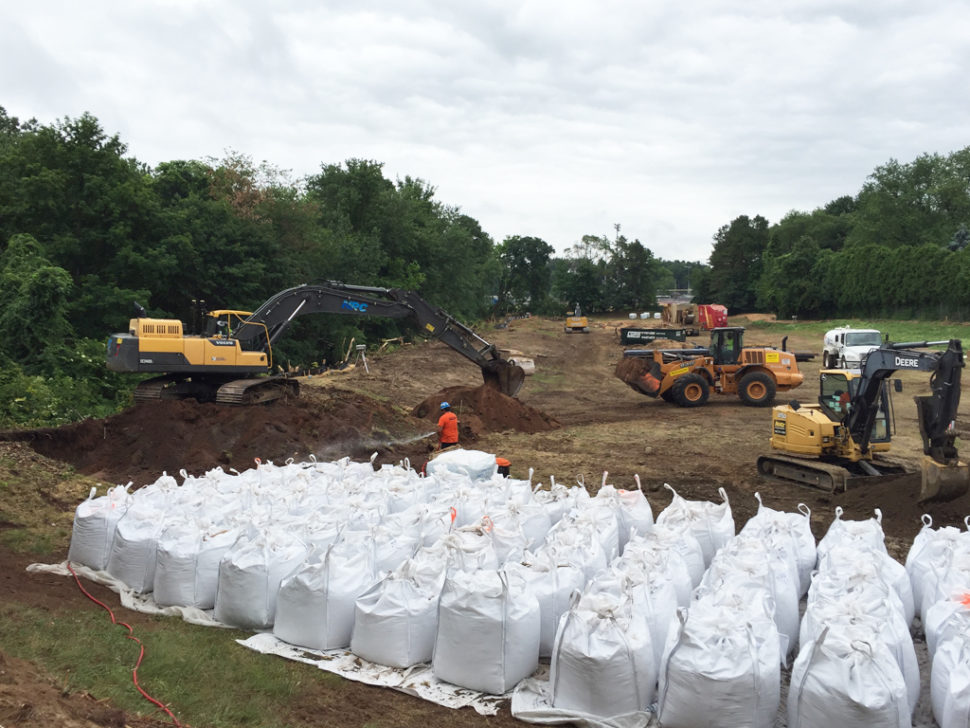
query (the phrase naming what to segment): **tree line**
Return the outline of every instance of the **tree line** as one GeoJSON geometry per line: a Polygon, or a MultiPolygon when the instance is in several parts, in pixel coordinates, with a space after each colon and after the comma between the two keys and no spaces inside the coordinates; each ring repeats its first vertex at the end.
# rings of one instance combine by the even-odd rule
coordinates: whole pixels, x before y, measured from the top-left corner
{"type": "MultiPolygon", "coordinates": [[[[0,106],[0,426],[56,423],[111,413],[129,402],[131,380],[106,371],[103,346],[109,333],[125,330],[136,301],[152,316],[192,321],[200,308],[253,309],[276,292],[294,285],[330,281],[412,290],[470,325],[522,312],[560,316],[578,302],[587,313],[655,310],[658,293],[694,286],[699,301],[723,303],[736,313],[758,309],[808,316],[914,312],[962,316],[970,286],[955,287],[966,273],[968,149],[947,157],[922,157],[911,165],[890,164],[877,170],[857,196],[842,198],[813,213],[791,213],[773,227],[761,216],[741,216],[716,232],[709,262],[659,260],[645,243],[621,235],[584,235],[561,255],[541,237],[512,235],[496,243],[473,217],[436,199],[434,186],[417,178],[387,180],[380,162],[358,159],[321,164],[318,171],[302,179],[238,153],[201,160],[173,160],[149,167],[128,154],[127,146],[89,114],[45,124],[13,118],[0,106]]],[[[304,365],[339,362],[350,340],[371,345],[409,332],[404,321],[317,316],[299,318],[275,351],[276,360],[304,365]]]]}

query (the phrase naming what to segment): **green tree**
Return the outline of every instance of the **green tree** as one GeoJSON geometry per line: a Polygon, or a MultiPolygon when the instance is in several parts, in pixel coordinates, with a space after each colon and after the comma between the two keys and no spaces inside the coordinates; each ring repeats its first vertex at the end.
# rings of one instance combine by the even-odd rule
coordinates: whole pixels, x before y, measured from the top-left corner
{"type": "Polygon", "coordinates": [[[734,313],[750,312],[756,309],[757,293],[763,266],[763,256],[768,243],[768,221],[759,215],[752,218],[740,216],[727,225],[721,227],[714,237],[714,247],[709,260],[711,271],[705,282],[704,294],[709,300],[721,303],[734,313]]]}
{"type": "Polygon", "coordinates": [[[540,238],[528,236],[509,236],[496,249],[503,268],[499,297],[501,306],[506,310],[529,311],[541,311],[545,305],[550,290],[551,274],[550,262],[555,248],[540,238]]]}

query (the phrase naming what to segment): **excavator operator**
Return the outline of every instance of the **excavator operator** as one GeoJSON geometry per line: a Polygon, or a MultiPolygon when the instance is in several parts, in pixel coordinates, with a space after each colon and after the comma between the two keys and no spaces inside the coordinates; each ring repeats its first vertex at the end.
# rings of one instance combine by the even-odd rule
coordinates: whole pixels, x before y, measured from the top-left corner
{"type": "Polygon", "coordinates": [[[437,430],[439,442],[439,450],[444,450],[458,445],[458,423],[457,416],[451,410],[450,404],[445,400],[440,406],[441,414],[438,420],[437,426],[437,430]]]}

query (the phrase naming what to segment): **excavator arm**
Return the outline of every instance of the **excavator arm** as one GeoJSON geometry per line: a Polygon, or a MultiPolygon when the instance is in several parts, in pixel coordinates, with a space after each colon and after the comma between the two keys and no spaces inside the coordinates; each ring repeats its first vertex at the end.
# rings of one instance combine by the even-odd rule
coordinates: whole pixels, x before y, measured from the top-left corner
{"type": "Polygon", "coordinates": [[[440,308],[433,306],[414,292],[398,289],[360,286],[331,281],[321,285],[302,285],[279,292],[266,301],[233,331],[232,336],[249,350],[265,351],[283,335],[297,316],[318,313],[338,314],[363,317],[412,318],[423,332],[440,340],[480,367],[485,383],[510,396],[515,396],[523,384],[524,372],[519,366],[502,358],[495,346],[481,338],[471,329],[440,308]]]}

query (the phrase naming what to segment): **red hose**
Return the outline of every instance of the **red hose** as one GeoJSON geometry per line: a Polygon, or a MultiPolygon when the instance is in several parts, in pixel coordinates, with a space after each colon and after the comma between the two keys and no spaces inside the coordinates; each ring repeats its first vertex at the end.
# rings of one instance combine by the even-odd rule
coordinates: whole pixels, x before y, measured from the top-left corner
{"type": "Polygon", "coordinates": [[[137,672],[145,653],[145,649],[140,640],[133,635],[133,629],[129,624],[117,621],[113,612],[108,606],[91,595],[83,586],[77,574],[67,561],[67,567],[73,576],[79,588],[85,596],[107,611],[113,624],[125,627],[128,631],[126,638],[136,642],[140,647],[140,653],[135,666],[132,671],[133,684],[144,697],[163,711],[171,718],[175,726],[182,728],[182,725],[171,711],[159,701],[147,693],[139,684],[137,672]]]}

